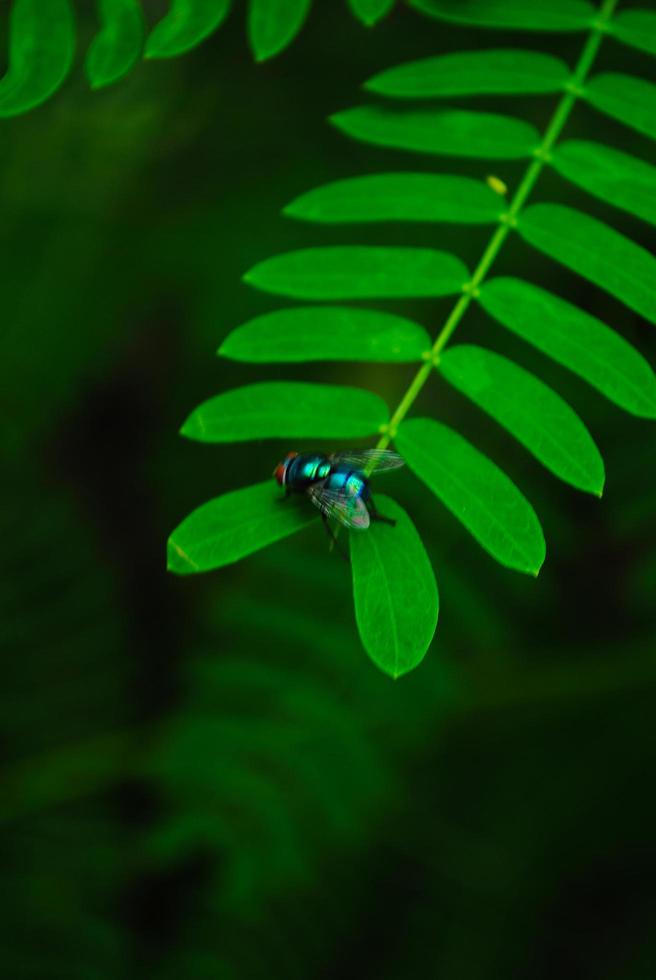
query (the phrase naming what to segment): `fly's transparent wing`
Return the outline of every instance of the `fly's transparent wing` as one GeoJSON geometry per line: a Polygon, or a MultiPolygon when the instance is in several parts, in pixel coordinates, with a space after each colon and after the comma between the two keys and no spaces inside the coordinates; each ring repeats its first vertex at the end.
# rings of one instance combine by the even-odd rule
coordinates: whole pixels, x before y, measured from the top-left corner
{"type": "Polygon", "coordinates": [[[334,519],[348,528],[363,530],[369,527],[370,521],[370,515],[363,500],[357,496],[352,496],[344,490],[327,489],[323,484],[316,484],[308,490],[308,495],[314,505],[330,518],[334,519]]]}
{"type": "Polygon", "coordinates": [[[364,450],[350,450],[338,451],[329,457],[332,462],[351,466],[360,471],[369,470],[373,472],[379,472],[400,468],[406,463],[403,457],[393,450],[384,449],[366,449],[364,450]]]}

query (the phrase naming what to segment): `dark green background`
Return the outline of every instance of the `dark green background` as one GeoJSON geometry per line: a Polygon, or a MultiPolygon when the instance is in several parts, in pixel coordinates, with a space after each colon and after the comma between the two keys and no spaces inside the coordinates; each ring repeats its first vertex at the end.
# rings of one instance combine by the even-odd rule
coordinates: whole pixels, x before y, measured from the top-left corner
{"type": "MultiPolygon", "coordinates": [[[[653,425],[624,415],[474,310],[459,328],[462,336],[510,354],[559,389],[588,422],[607,461],[607,490],[601,503],[558,484],[487,419],[437,380],[426,388],[416,411],[446,419],[501,463],[533,502],[546,530],[549,558],[537,582],[498,568],[407,473],[391,477],[385,487],[409,510],[428,545],[443,603],[436,640],[419,670],[394,684],[369,662],[354,629],[348,567],[328,551],[319,526],[217,574],[180,581],[164,573],[166,536],[185,514],[209,497],[266,478],[287,445],[208,446],[181,441],[176,431],[190,409],[208,396],[244,382],[275,376],[353,383],[381,392],[393,407],[411,379],[412,367],[318,365],[273,369],[217,361],[213,353],[232,326],[279,304],[239,283],[246,268],[287,248],[343,242],[432,244],[457,252],[473,267],[490,231],[468,227],[315,228],[283,220],[279,209],[298,193],[339,176],[404,168],[499,176],[513,188],[522,165],[428,159],[352,144],[324,123],[327,114],[357,103],[359,83],[379,69],[431,53],[513,43],[556,52],[573,64],[583,40],[575,36],[488,35],[432,22],[401,8],[372,32],[355,23],[342,3],[323,2],[291,49],[271,63],[253,66],[238,12],[207,44],[179,60],[145,64],[111,90],[89,93],[79,62],[95,27],[88,5],[79,4],[80,45],[76,67],[61,93],[32,114],[3,122],[0,158],[2,205],[0,434],[3,442],[0,613],[3,661],[0,709],[6,765],[1,801],[3,886],[0,895],[3,971],[11,978],[374,978],[648,980],[656,962],[653,726],[656,671],[656,454],[653,425]]],[[[511,239],[495,267],[551,287],[612,324],[656,365],[654,330],[606,295],[511,239]]],[[[584,208],[648,246],[647,227],[544,174],[532,200],[559,200],[584,208]]],[[[652,160],[650,142],[579,105],[565,135],[598,138],[652,160]]],[[[605,41],[597,65],[654,77],[648,57],[605,41]]],[[[487,102],[544,126],[555,103],[553,97],[487,102]]],[[[450,302],[397,303],[436,333],[450,302]]]]}

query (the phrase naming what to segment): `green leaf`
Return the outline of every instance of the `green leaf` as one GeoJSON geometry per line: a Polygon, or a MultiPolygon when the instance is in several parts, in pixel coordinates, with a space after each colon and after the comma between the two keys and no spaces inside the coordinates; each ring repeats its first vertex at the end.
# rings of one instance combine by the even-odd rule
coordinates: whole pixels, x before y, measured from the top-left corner
{"type": "Polygon", "coordinates": [[[390,173],[345,179],[324,185],[295,199],[283,211],[286,216],[322,223],[401,221],[473,223],[495,223],[504,209],[502,200],[483,181],[461,176],[420,173],[390,173]]]}
{"type": "Polygon", "coordinates": [[[194,48],[213,33],[220,25],[227,15],[230,8],[231,0],[171,0],[170,10],[156,25],[148,37],[145,49],[145,58],[167,58],[177,56],[194,48]]]}
{"type": "Polygon", "coordinates": [[[602,144],[584,141],[571,140],[556,147],[551,156],[551,163],[562,176],[604,201],[623,209],[651,223],[656,225],[656,167],[638,158],[602,144]]]}
{"type": "Polygon", "coordinates": [[[251,48],[256,61],[261,62],[273,57],[283,51],[294,39],[300,31],[311,7],[312,0],[250,0],[248,16],[248,34],[251,48]]]}
{"type": "Polygon", "coordinates": [[[9,68],[0,81],[0,118],[11,117],[25,112],[44,102],[60,87],[71,67],[75,46],[75,28],[73,14],[69,0],[13,0],[9,18],[9,68]]]}
{"type": "Polygon", "coordinates": [[[648,136],[656,139],[656,85],[643,79],[619,73],[604,73],[594,77],[586,84],[583,94],[587,101],[598,110],[608,115],[648,136]]]}
{"type": "Polygon", "coordinates": [[[616,404],[639,417],[656,418],[656,378],[649,364],[631,345],[601,321],[561,298],[533,284],[512,278],[496,278],[482,285],[479,300],[484,309],[499,322],[526,341],[582,378],[616,404]]]}
{"type": "Polygon", "coordinates": [[[96,89],[113,83],[128,73],[140,56],[144,32],[144,20],[141,7],[137,0],[98,0],[98,8],[102,26],[90,45],[85,60],[85,68],[92,88],[96,89]]]}
{"type": "Polygon", "coordinates": [[[224,341],[218,353],[227,358],[254,363],[301,362],[322,360],[388,362],[402,362],[421,361],[423,353],[431,349],[431,339],[424,328],[410,320],[387,312],[340,306],[315,307],[311,306],[277,310],[255,318],[233,330],[224,341]]]}
{"type": "Polygon", "coordinates": [[[439,604],[437,587],[432,567],[420,537],[408,515],[396,502],[386,496],[376,499],[381,513],[395,520],[396,527],[374,522],[367,531],[349,533],[356,619],[362,642],[369,656],[380,669],[395,679],[416,667],[422,660],[433,638],[437,624],[439,604]]]}
{"type": "Polygon", "coordinates": [[[275,381],[257,383],[227,391],[204,402],[192,412],[180,430],[184,436],[203,442],[235,442],[269,438],[356,438],[377,434],[388,421],[388,410],[384,401],[377,395],[359,388],[298,382],[275,381]]]}
{"type": "Polygon", "coordinates": [[[307,526],[317,519],[318,514],[308,501],[297,498],[282,498],[272,479],[262,483],[222,495],[197,508],[180,523],[170,536],[167,549],[167,566],[169,571],[182,575],[209,571],[232,563],[307,526]]]}
{"type": "Polygon", "coordinates": [[[359,19],[367,26],[373,26],[390,12],[395,4],[395,0],[348,0],[350,8],[355,16],[359,19]]]}
{"type": "Polygon", "coordinates": [[[538,204],[525,209],[518,221],[518,230],[526,240],[549,256],[611,293],[632,309],[656,324],[656,259],[643,248],[598,220],[569,207],[551,204],[538,204]]]}
{"type": "Polygon", "coordinates": [[[521,572],[537,575],[545,557],[545,543],[540,523],[531,506],[510,479],[489,459],[452,429],[435,421],[427,419],[412,419],[402,423],[395,439],[396,446],[414,472],[436,495],[482,546],[501,564],[521,572]]]}
{"type": "Polygon", "coordinates": [[[407,0],[410,6],[432,17],[466,25],[499,28],[564,31],[578,31],[587,30],[596,15],[596,9],[584,0],[550,0],[543,2],[520,0],[407,0]]]}
{"type": "Polygon", "coordinates": [[[404,98],[425,98],[487,94],[551,93],[561,90],[569,75],[569,69],[561,59],[535,51],[515,49],[486,50],[461,52],[409,62],[382,72],[366,82],[365,89],[382,95],[404,98]]]}
{"type": "Polygon", "coordinates": [[[417,109],[400,111],[378,106],[361,106],[332,115],[329,120],[338,128],[355,139],[376,145],[423,153],[495,159],[511,159],[528,157],[539,144],[539,136],[534,127],[524,121],[503,115],[456,110],[417,109]]]}
{"type": "Polygon", "coordinates": [[[615,38],[629,45],[651,54],[656,54],[656,12],[644,9],[621,11],[613,16],[607,24],[607,29],[615,38]]]}
{"type": "Polygon", "coordinates": [[[598,450],[583,422],[564,400],[543,382],[511,361],[493,352],[474,345],[458,345],[447,350],[441,357],[438,370],[448,381],[504,427],[546,467],[563,480],[582,490],[602,496],[604,482],[604,465],[598,450]]]}
{"type": "Polygon", "coordinates": [[[307,249],[286,253],[261,262],[245,275],[244,279],[248,284],[268,292],[301,299],[334,300],[365,298],[436,297],[459,293],[469,276],[467,269],[459,259],[445,252],[423,248],[403,248],[364,246],[344,246],[307,249]]]}

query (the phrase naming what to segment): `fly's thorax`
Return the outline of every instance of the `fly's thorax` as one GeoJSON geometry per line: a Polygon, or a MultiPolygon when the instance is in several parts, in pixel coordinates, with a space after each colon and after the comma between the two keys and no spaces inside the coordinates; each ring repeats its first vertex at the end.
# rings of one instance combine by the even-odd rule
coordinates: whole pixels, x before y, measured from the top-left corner
{"type": "Polygon", "coordinates": [[[328,477],[331,469],[328,459],[324,454],[316,453],[304,453],[295,457],[289,465],[286,482],[291,489],[304,489],[313,484],[328,477]]]}

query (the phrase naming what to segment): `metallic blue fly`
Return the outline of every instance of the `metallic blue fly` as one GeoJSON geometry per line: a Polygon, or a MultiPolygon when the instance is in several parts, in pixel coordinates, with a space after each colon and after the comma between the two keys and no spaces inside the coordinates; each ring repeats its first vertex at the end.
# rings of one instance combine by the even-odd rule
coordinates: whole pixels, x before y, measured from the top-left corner
{"type": "Polygon", "coordinates": [[[394,521],[379,514],[372,498],[367,473],[373,470],[382,471],[399,468],[405,464],[399,453],[389,450],[370,449],[366,450],[346,450],[327,455],[318,452],[304,453],[290,452],[276,468],[273,475],[280,486],[284,487],[287,495],[293,492],[306,494],[320,511],[327,528],[329,519],[333,519],[348,528],[358,530],[366,530],[372,521],[379,521],[394,525],[394,521]]]}

